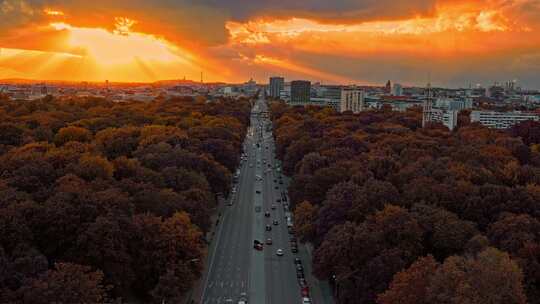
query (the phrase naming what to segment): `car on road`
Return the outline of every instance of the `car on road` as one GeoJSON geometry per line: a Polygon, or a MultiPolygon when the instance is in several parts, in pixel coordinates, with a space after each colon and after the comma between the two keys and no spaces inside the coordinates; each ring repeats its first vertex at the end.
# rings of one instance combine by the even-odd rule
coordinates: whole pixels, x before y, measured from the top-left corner
{"type": "Polygon", "coordinates": [[[271,231],[272,229],[273,228],[269,225],[266,225],[266,231],[271,231]]]}
{"type": "Polygon", "coordinates": [[[274,224],[275,226],[279,225],[279,221],[278,220],[274,220],[273,222],[273,226],[274,224]]]}
{"type": "Polygon", "coordinates": [[[249,167],[252,168],[253,166],[253,164],[249,164],[249,167]]]}
{"type": "Polygon", "coordinates": [[[298,279],[303,278],[304,278],[304,273],[302,272],[297,272],[297,277],[298,279]]]}
{"type": "Polygon", "coordinates": [[[294,259],[294,263],[297,265],[301,265],[302,263],[300,258],[296,257],[294,259]]]}
{"type": "Polygon", "coordinates": [[[263,243],[258,240],[254,240],[254,246],[253,244],[254,249],[261,251],[263,250],[263,243]]]}
{"type": "Polygon", "coordinates": [[[258,194],[261,194],[261,191],[260,190],[256,190],[257,195],[258,194]]]}
{"type": "Polygon", "coordinates": [[[229,298],[230,299],[226,299],[225,302],[225,304],[230,304],[231,303],[232,304],[233,302],[233,300],[229,298]]]}
{"type": "Polygon", "coordinates": [[[270,217],[270,212],[268,211],[265,212],[265,217],[270,217]]]}
{"type": "Polygon", "coordinates": [[[280,179],[279,184],[283,184],[283,181],[281,180],[280,179]]]}
{"type": "Polygon", "coordinates": [[[279,199],[276,199],[277,204],[278,203],[281,203],[281,199],[277,198],[279,199]]]}
{"type": "Polygon", "coordinates": [[[277,190],[280,188],[277,186],[275,186],[274,189],[277,190]]]}
{"type": "Polygon", "coordinates": [[[273,204],[271,207],[272,210],[275,210],[276,209],[276,205],[273,204]]]}
{"type": "Polygon", "coordinates": [[[248,304],[247,295],[246,293],[241,293],[239,297],[238,303],[236,304],[248,304]]]}
{"type": "Polygon", "coordinates": [[[292,253],[298,253],[298,248],[296,247],[292,247],[291,250],[292,253]]]}
{"type": "Polygon", "coordinates": [[[268,245],[272,245],[273,242],[271,238],[269,238],[266,240],[266,244],[268,245]]]}
{"type": "Polygon", "coordinates": [[[284,254],[282,249],[277,249],[276,254],[278,256],[283,256],[284,254]]]}
{"type": "Polygon", "coordinates": [[[296,271],[298,271],[303,272],[304,270],[302,265],[300,264],[298,265],[296,265],[296,271]]]}
{"type": "Polygon", "coordinates": [[[310,298],[307,297],[303,297],[302,300],[302,304],[310,304],[312,303],[310,298]]]}

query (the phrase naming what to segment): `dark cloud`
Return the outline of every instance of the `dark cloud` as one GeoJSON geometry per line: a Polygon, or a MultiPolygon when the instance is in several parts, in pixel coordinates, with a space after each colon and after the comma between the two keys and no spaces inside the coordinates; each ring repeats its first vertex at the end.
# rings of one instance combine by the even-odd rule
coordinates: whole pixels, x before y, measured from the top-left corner
{"type": "Polygon", "coordinates": [[[159,33],[172,40],[185,39],[211,45],[227,42],[228,34],[224,25],[228,20],[242,21],[258,17],[283,18],[298,17],[311,18],[323,22],[346,23],[385,18],[400,18],[413,15],[429,14],[434,8],[434,0],[413,0],[405,1],[383,0],[293,0],[269,0],[263,1],[243,0],[94,0],[0,0],[0,31],[5,31],[28,24],[43,22],[47,17],[42,11],[47,8],[64,11],[65,15],[62,19],[79,26],[113,26],[115,16],[130,17],[140,22],[135,26],[137,30],[159,33]]]}
{"type": "Polygon", "coordinates": [[[214,0],[205,0],[204,2],[214,7],[219,7],[228,11],[233,19],[243,21],[256,17],[274,17],[281,18],[300,17],[311,18],[322,21],[336,23],[347,23],[378,19],[391,19],[430,14],[433,12],[435,7],[435,0],[410,0],[406,1],[384,0],[296,0],[292,1],[288,0],[268,0],[264,1],[242,0],[230,0],[226,1],[214,0]]]}

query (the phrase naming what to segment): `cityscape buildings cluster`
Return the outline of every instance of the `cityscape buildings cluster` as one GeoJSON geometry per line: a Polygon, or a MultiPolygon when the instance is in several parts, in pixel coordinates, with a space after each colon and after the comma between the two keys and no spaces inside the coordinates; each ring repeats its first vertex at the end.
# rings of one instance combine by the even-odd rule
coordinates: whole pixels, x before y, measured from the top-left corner
{"type": "Polygon", "coordinates": [[[424,87],[406,86],[390,81],[383,86],[329,85],[302,80],[285,81],[283,76],[270,77],[268,84],[258,84],[252,79],[242,84],[210,83],[196,82],[187,80],[165,81],[148,84],[100,83],[46,83],[38,82],[16,83],[0,83],[0,95],[23,102],[43,98],[49,95],[57,98],[88,97],[107,98],[116,102],[136,101],[143,102],[150,102],[159,98],[167,98],[188,96],[192,97],[203,96],[209,101],[216,97],[232,97],[251,96],[261,91],[271,98],[282,100],[291,105],[300,106],[314,106],[329,107],[339,112],[350,111],[354,113],[387,107],[395,111],[405,111],[412,107],[423,107],[423,125],[432,122],[440,122],[452,130],[457,126],[459,113],[464,110],[468,110],[471,122],[477,122],[492,128],[505,129],[524,120],[540,120],[540,112],[536,110],[540,105],[540,92],[525,90],[519,87],[516,81],[509,81],[502,84],[496,83],[486,88],[471,85],[467,88],[453,89],[428,86],[424,87]]]}
{"type": "Polygon", "coordinates": [[[492,128],[504,129],[525,120],[539,120],[540,112],[534,111],[540,104],[540,92],[523,90],[513,81],[507,82],[503,85],[496,83],[486,89],[480,86],[457,89],[439,88],[432,87],[429,83],[426,87],[406,87],[398,83],[387,82],[384,87],[370,86],[340,85],[324,85],[307,81],[295,80],[287,83],[283,77],[271,77],[266,91],[268,96],[282,100],[289,104],[299,106],[315,106],[330,107],[339,112],[351,111],[355,113],[372,109],[380,109],[384,107],[388,107],[395,111],[404,111],[412,107],[423,107],[423,125],[435,122],[441,123],[452,130],[457,126],[460,111],[469,110],[471,122],[477,122],[492,128]]]}

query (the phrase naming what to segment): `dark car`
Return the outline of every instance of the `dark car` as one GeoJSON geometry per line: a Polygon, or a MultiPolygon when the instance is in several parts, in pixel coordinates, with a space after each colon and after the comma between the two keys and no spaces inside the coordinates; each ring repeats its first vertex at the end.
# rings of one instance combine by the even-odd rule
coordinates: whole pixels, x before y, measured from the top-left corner
{"type": "Polygon", "coordinates": [[[301,264],[299,264],[296,266],[296,271],[299,272],[297,271],[303,272],[304,270],[301,264]]]}
{"type": "Polygon", "coordinates": [[[276,220],[274,220],[273,223],[273,225],[277,225],[275,226],[279,225],[279,222],[276,220]]]}
{"type": "Polygon", "coordinates": [[[296,257],[295,259],[294,257],[294,263],[297,265],[301,265],[302,263],[300,258],[296,257]]]}
{"type": "Polygon", "coordinates": [[[256,190],[256,193],[259,194],[262,192],[260,190],[256,190]]]}
{"type": "Polygon", "coordinates": [[[278,190],[280,188],[277,186],[275,186],[275,190],[278,190]]]}
{"type": "Polygon", "coordinates": [[[283,181],[281,180],[280,179],[279,184],[283,184],[283,181]]]}
{"type": "Polygon", "coordinates": [[[268,211],[265,212],[265,217],[270,217],[270,212],[268,211]]]}
{"type": "Polygon", "coordinates": [[[266,225],[266,231],[271,231],[272,229],[273,228],[269,225],[266,225]]]}
{"type": "Polygon", "coordinates": [[[304,278],[304,274],[301,272],[297,272],[297,278],[299,279],[304,278]]]}
{"type": "Polygon", "coordinates": [[[300,278],[299,277],[298,282],[301,288],[303,288],[307,286],[307,282],[306,282],[305,278],[300,278]]]}
{"type": "Polygon", "coordinates": [[[298,253],[298,248],[296,247],[292,247],[291,250],[292,253],[298,253]]]}
{"type": "Polygon", "coordinates": [[[281,203],[281,199],[277,198],[279,199],[276,199],[277,204],[278,203],[281,203]]]}
{"type": "Polygon", "coordinates": [[[261,251],[263,250],[263,246],[262,242],[261,242],[258,240],[254,240],[254,246],[253,244],[254,249],[261,251]]]}

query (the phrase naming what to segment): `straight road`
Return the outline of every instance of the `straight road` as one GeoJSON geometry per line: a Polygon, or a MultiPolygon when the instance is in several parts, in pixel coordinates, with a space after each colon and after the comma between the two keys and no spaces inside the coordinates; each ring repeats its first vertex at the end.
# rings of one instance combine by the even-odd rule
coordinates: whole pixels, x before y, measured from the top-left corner
{"type": "MultiPolygon", "coordinates": [[[[254,210],[253,202],[255,182],[255,169],[249,165],[255,163],[255,154],[247,152],[247,161],[242,162],[238,181],[235,193],[231,195],[232,206],[227,206],[221,217],[210,251],[207,273],[203,279],[203,288],[201,303],[208,304],[220,304],[229,299],[236,301],[242,293],[248,293],[250,284],[249,273],[252,250],[252,225],[254,210]]],[[[249,134],[245,141],[246,151],[250,151],[254,138],[249,134]]],[[[252,133],[250,129],[248,133],[252,133]]]]}
{"type": "Polygon", "coordinates": [[[286,304],[303,303],[298,282],[294,260],[297,255],[291,252],[290,240],[291,236],[288,232],[285,210],[282,202],[277,202],[286,191],[284,184],[280,184],[281,174],[278,170],[279,163],[274,154],[274,144],[271,130],[266,131],[266,125],[271,122],[261,114],[267,111],[267,106],[262,98],[255,103],[252,111],[251,126],[245,141],[245,150],[247,157],[239,169],[239,179],[236,185],[236,193],[232,197],[233,204],[225,209],[217,228],[216,236],[210,247],[208,268],[203,279],[203,290],[200,303],[209,304],[238,303],[242,293],[247,295],[249,304],[286,304]],[[265,244],[263,252],[253,249],[253,243],[255,239],[265,243],[268,238],[272,238],[272,244],[265,244]],[[279,249],[283,250],[283,256],[278,256],[275,252],[279,249]],[[265,217],[265,211],[270,212],[270,217],[265,217]],[[266,230],[267,225],[271,226],[271,231],[266,230]],[[272,222],[277,220],[277,226],[272,222]]]}

